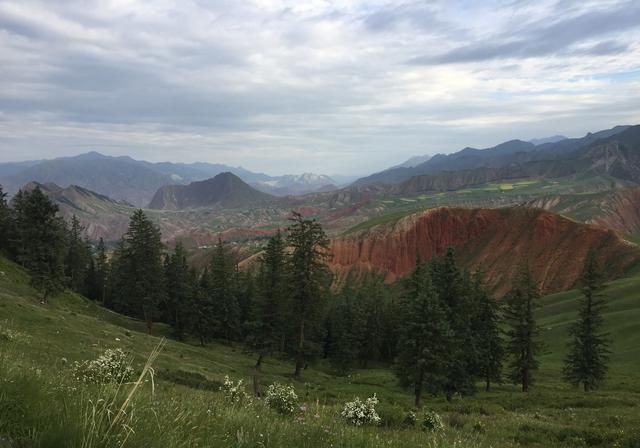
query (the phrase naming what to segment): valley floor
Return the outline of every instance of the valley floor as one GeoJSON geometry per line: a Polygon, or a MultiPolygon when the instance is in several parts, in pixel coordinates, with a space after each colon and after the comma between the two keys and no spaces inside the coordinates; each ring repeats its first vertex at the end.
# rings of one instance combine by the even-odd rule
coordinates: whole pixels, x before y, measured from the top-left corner
{"type": "Polygon", "coordinates": [[[391,370],[383,366],[353,372],[350,376],[336,376],[321,361],[305,370],[302,381],[291,380],[293,365],[285,360],[266,359],[260,381],[262,388],[275,381],[293,384],[305,409],[287,418],[274,413],[257,400],[250,405],[228,405],[218,390],[225,375],[247,381],[249,393],[255,359],[241,347],[212,343],[205,348],[169,339],[154,364],[154,375],[145,378],[125,407],[126,417],[115,418],[135,384],[97,387],[80,384],[73,377],[73,362],[94,359],[107,348],[120,348],[133,354],[135,370],[141,371],[147,357],[167,333],[167,327],[156,326],[154,336],[145,335],[143,323],[122,317],[69,292],[58,296],[47,305],[40,304],[22,269],[0,257],[0,447],[205,447],[209,446],[242,447],[520,447],[640,447],[640,276],[617,280],[606,291],[611,303],[605,317],[614,343],[610,377],[604,388],[587,395],[564,384],[560,377],[567,327],[575,316],[576,291],[545,297],[539,315],[546,345],[535,387],[525,395],[514,386],[505,384],[467,398],[459,398],[449,402],[440,397],[427,399],[425,407],[442,415],[446,431],[435,435],[403,423],[412,403],[411,395],[399,387],[391,370]],[[381,402],[377,407],[382,420],[379,427],[352,427],[340,418],[341,405],[357,396],[364,398],[376,393],[381,402]]]}

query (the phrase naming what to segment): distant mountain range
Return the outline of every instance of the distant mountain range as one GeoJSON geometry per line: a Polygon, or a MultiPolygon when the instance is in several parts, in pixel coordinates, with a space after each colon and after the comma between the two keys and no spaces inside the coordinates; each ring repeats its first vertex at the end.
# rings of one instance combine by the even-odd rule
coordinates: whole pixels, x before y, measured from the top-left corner
{"type": "Polygon", "coordinates": [[[149,209],[168,210],[180,210],[206,207],[211,208],[219,207],[224,208],[243,208],[264,205],[273,201],[275,197],[253,188],[233,173],[225,172],[207,180],[193,182],[187,185],[169,185],[161,187],[154,196],[149,205],[149,209]]]}
{"type": "Polygon", "coordinates": [[[357,180],[353,185],[390,184],[400,184],[417,176],[433,175],[437,174],[441,177],[443,172],[457,172],[465,170],[490,170],[503,169],[514,166],[520,166],[528,162],[570,160],[579,155],[580,150],[589,147],[597,142],[614,136],[627,130],[631,126],[618,126],[610,129],[588,134],[583,138],[565,139],[558,136],[543,140],[556,140],[546,143],[536,144],[519,140],[513,140],[485,149],[479,149],[468,147],[451,154],[437,154],[425,162],[414,166],[401,166],[385,170],[357,180]]]}
{"type": "Polygon", "coordinates": [[[314,174],[275,176],[252,172],[241,167],[233,167],[222,164],[198,163],[187,164],[166,162],[156,163],[136,160],[126,156],[117,157],[107,156],[94,151],[77,156],[35,161],[7,163],[0,163],[0,184],[12,195],[28,182],[53,183],[62,187],[76,185],[116,199],[125,201],[139,207],[146,207],[158,189],[166,185],[182,185],[211,178],[223,172],[233,173],[244,181],[263,191],[276,195],[298,195],[316,191],[325,191],[335,188],[335,182],[327,176],[314,174]]]}

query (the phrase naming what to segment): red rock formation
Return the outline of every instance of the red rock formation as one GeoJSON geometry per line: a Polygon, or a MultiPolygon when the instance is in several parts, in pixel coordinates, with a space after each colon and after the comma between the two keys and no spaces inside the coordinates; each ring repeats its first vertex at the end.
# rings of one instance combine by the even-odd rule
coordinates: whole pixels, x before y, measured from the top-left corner
{"type": "Polygon", "coordinates": [[[340,279],[353,269],[359,272],[375,271],[384,274],[388,283],[408,275],[414,269],[417,258],[426,261],[444,252],[450,247],[455,248],[463,267],[484,272],[486,281],[498,297],[504,295],[509,288],[522,263],[528,263],[543,292],[547,293],[570,289],[576,284],[582,270],[584,259],[592,249],[596,250],[609,278],[620,277],[628,267],[640,262],[640,248],[621,239],[612,231],[597,226],[578,223],[546,211],[519,207],[503,209],[480,209],[438,208],[405,217],[394,223],[376,226],[356,233],[345,235],[332,241],[332,269],[340,279]]]}
{"type": "Polygon", "coordinates": [[[626,189],[616,190],[611,196],[606,198],[605,203],[601,204],[602,214],[592,219],[592,223],[616,230],[622,233],[631,235],[640,233],[640,187],[626,189]]]}

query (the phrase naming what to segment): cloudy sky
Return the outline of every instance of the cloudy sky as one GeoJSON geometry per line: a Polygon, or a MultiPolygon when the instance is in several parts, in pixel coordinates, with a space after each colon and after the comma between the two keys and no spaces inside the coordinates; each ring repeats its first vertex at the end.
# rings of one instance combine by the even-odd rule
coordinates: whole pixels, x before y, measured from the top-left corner
{"type": "Polygon", "coordinates": [[[204,161],[226,163],[275,174],[308,171],[336,174],[373,172],[415,155],[454,151],[466,146],[485,147],[513,138],[531,139],[559,133],[574,136],[620,124],[640,124],[640,1],[508,1],[254,0],[0,0],[0,161],[46,158],[92,151],[156,161],[204,161]]]}

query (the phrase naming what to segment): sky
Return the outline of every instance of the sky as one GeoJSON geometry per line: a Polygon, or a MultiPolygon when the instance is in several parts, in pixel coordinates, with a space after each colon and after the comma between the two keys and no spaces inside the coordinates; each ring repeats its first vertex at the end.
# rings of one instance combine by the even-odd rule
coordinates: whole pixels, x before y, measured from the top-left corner
{"type": "Polygon", "coordinates": [[[362,175],[392,166],[414,155],[448,153],[469,146],[484,148],[516,137],[525,140],[559,134],[575,137],[620,124],[640,124],[640,1],[518,1],[242,0],[0,0],[0,161],[52,158],[92,151],[153,161],[224,163],[273,174],[309,172],[362,175]]]}

